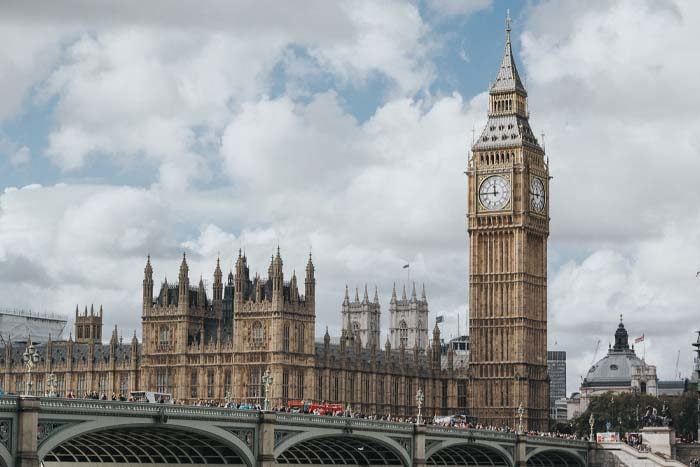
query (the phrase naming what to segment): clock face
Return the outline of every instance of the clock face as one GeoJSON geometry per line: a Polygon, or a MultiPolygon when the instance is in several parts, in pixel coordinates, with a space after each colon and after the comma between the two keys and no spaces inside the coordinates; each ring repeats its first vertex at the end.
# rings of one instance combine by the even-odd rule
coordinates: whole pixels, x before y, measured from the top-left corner
{"type": "Polygon", "coordinates": [[[543,182],[538,178],[532,178],[530,186],[530,195],[531,209],[537,212],[541,212],[544,210],[545,202],[545,192],[543,182]]]}
{"type": "Polygon", "coordinates": [[[482,205],[489,210],[496,210],[503,209],[510,199],[510,184],[508,180],[501,176],[495,175],[487,178],[482,182],[479,191],[479,198],[482,205]]]}

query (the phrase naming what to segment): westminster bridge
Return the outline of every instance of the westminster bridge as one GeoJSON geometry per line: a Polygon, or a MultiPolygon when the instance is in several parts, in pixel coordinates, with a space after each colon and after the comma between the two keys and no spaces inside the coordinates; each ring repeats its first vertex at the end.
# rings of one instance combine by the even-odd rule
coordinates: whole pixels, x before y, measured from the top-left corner
{"type": "Polygon", "coordinates": [[[476,430],[352,418],[252,411],[219,408],[73,399],[22,397],[1,397],[0,402],[0,466],[11,467],[68,465],[83,466],[98,464],[121,466],[140,464],[162,465],[185,464],[203,466],[230,465],[267,467],[277,465],[427,466],[432,465],[454,466],[545,467],[586,467],[595,445],[584,441],[521,435],[483,430],[476,430]]]}

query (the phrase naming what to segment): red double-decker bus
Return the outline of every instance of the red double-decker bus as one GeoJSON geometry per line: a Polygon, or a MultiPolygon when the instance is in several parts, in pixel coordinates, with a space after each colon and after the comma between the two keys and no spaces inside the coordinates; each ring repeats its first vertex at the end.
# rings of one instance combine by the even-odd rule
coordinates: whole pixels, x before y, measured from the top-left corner
{"type": "Polygon", "coordinates": [[[323,415],[336,415],[343,412],[344,408],[342,404],[331,404],[323,402],[319,403],[316,403],[312,401],[304,400],[288,400],[288,407],[292,413],[305,413],[323,415]]]}

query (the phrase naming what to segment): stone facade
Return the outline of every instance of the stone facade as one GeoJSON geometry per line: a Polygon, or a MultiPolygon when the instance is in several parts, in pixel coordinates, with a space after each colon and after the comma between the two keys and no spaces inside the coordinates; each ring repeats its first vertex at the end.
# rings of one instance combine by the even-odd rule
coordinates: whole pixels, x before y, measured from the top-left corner
{"type": "Polygon", "coordinates": [[[517,409],[521,403],[524,409],[523,423],[528,430],[547,431],[549,408],[549,385],[547,373],[547,239],[549,234],[548,167],[543,150],[530,127],[527,94],[518,74],[511,50],[509,17],[507,21],[505,51],[499,72],[490,90],[488,120],[484,131],[474,143],[468,165],[468,226],[470,250],[469,269],[469,299],[471,352],[470,371],[470,412],[487,424],[517,426],[517,409]]]}
{"type": "Polygon", "coordinates": [[[28,343],[24,341],[12,341],[11,335],[4,339],[4,348],[0,350],[0,367],[2,371],[0,378],[0,386],[6,393],[44,395],[53,392],[64,397],[69,391],[80,398],[86,393],[96,392],[111,397],[112,393],[128,395],[129,391],[140,388],[140,357],[141,347],[135,334],[129,343],[125,343],[119,338],[117,328],[113,330],[109,343],[105,345],[96,337],[102,333],[102,313],[95,313],[93,309],[88,315],[87,308],[85,313],[80,314],[76,311],[76,334],[81,331],[83,336],[80,342],[74,341],[72,333],[65,341],[53,341],[50,337],[46,343],[36,344],[35,347],[39,354],[39,363],[32,369],[31,388],[27,389],[28,376],[22,357],[28,343]],[[50,388],[49,374],[55,374],[54,388],[50,388]]]}
{"type": "MultiPolygon", "coordinates": [[[[289,400],[301,399],[348,405],[355,411],[409,417],[417,413],[415,397],[418,388],[425,393],[424,416],[465,413],[467,405],[467,367],[456,365],[453,347],[442,346],[439,327],[434,327],[431,345],[393,348],[388,337],[385,345],[364,345],[361,336],[344,330],[338,342],[332,344],[327,331],[323,342],[315,342],[315,269],[310,256],[306,267],[302,294],[296,275],[285,281],[280,251],[271,260],[267,278],[251,277],[246,256],[240,255],[225,284],[218,259],[214,272],[210,299],[201,277],[195,287],[189,285],[189,268],[183,255],[177,284],[162,282],[158,294],[154,294],[153,268],[148,257],[143,278],[142,343],[135,336],[125,345],[114,328],[109,344],[102,344],[98,338],[102,332],[102,311],[77,313],[75,328],[82,341],[50,341],[36,346],[41,357],[32,375],[32,395],[48,394],[47,377],[52,372],[56,377],[55,393],[63,396],[70,392],[78,397],[94,392],[111,398],[112,393],[126,395],[135,389],[171,393],[176,399],[191,403],[201,400],[223,401],[227,396],[236,401],[262,405],[264,397],[263,374],[269,370],[273,380],[269,396],[273,406],[285,406],[289,400]]],[[[22,357],[27,343],[8,340],[0,361],[3,371],[0,383],[7,393],[25,393],[27,376],[22,357]]],[[[379,303],[376,295],[367,312],[375,315],[378,328],[379,303]]]]}
{"type": "Polygon", "coordinates": [[[394,348],[410,348],[417,347],[421,349],[426,349],[428,345],[428,305],[424,286],[419,300],[417,297],[415,283],[413,285],[410,299],[407,298],[405,285],[403,288],[401,299],[397,299],[396,290],[395,285],[392,291],[392,295],[389,308],[390,318],[390,340],[394,348]]]}
{"type": "MultiPolygon", "coordinates": [[[[187,262],[183,257],[178,285],[163,283],[158,298],[153,296],[153,270],[148,259],[144,274],[143,352],[141,366],[142,389],[169,392],[177,399],[193,402],[200,399],[224,399],[227,393],[235,400],[254,404],[262,403],[264,397],[263,374],[269,370],[273,380],[269,395],[272,405],[285,406],[289,400],[302,399],[347,404],[358,411],[405,416],[415,415],[415,394],[420,387],[425,393],[424,414],[465,413],[467,403],[466,368],[455,368],[453,351],[447,350],[447,366],[441,367],[442,350],[439,328],[434,329],[433,345],[393,348],[388,338],[383,350],[378,344],[380,307],[376,291],[372,302],[367,295],[361,302],[357,291],[354,303],[346,294],[341,309],[345,324],[339,342],[332,344],[327,332],[323,342],[315,342],[315,269],[310,256],[306,266],[302,295],[296,275],[285,282],[281,255],[278,250],[271,260],[267,278],[251,277],[246,256],[240,254],[225,286],[221,282],[221,272],[218,260],[214,273],[213,297],[210,302],[201,282],[197,288],[189,287],[187,262]],[[374,324],[377,334],[371,333],[374,324]]],[[[427,323],[427,299],[404,300],[416,310],[419,302],[427,323]]]]}
{"type": "Polygon", "coordinates": [[[348,288],[346,287],[344,299],[342,305],[342,313],[343,331],[346,333],[352,333],[355,338],[360,340],[366,348],[379,348],[380,344],[381,320],[381,311],[379,301],[377,288],[375,286],[374,296],[372,301],[369,300],[366,284],[364,290],[364,295],[361,302],[359,298],[359,292],[356,288],[354,301],[350,300],[348,288]]]}

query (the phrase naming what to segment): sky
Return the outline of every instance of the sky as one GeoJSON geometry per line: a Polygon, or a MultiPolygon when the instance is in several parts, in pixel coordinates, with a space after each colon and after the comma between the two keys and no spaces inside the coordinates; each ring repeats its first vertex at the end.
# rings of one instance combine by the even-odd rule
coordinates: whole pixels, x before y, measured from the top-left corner
{"type": "Polygon", "coordinates": [[[470,143],[486,122],[488,87],[496,75],[503,51],[506,8],[511,10],[515,59],[528,90],[532,129],[544,137],[551,173],[548,301],[550,349],[568,351],[567,390],[574,391],[592,363],[606,352],[621,314],[632,338],[645,335],[644,348],[636,347],[665,379],[690,375],[700,306],[700,192],[697,181],[700,125],[696,25],[700,23],[700,3],[689,0],[572,0],[260,1],[125,0],[108,4],[76,0],[59,2],[0,2],[0,117],[0,307],[71,314],[77,305],[104,305],[106,330],[117,324],[124,337],[140,331],[141,285],[146,255],[151,254],[155,281],[176,280],[182,252],[187,252],[191,282],[211,283],[217,255],[227,273],[240,247],[245,249],[251,270],[265,274],[271,253],[280,245],[286,277],[303,270],[311,250],[317,277],[316,335],[340,333],[340,308],[345,288],[378,287],[384,326],[393,283],[400,290],[408,278],[425,285],[432,317],[444,314],[443,337],[455,336],[467,328],[468,281],[465,171],[470,143]]]}

